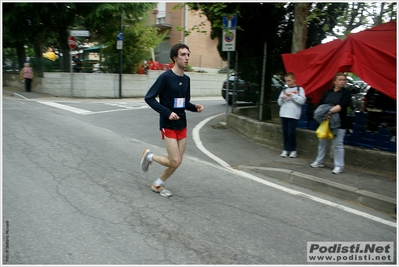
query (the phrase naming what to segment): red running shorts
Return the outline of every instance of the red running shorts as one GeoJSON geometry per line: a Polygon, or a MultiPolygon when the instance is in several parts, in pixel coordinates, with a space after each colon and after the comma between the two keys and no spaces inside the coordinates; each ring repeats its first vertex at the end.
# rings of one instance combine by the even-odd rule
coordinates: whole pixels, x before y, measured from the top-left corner
{"type": "Polygon", "coordinates": [[[164,140],[165,135],[167,138],[179,140],[183,139],[187,137],[187,127],[181,130],[175,130],[166,128],[162,128],[161,132],[162,136],[162,140],[164,140]]]}

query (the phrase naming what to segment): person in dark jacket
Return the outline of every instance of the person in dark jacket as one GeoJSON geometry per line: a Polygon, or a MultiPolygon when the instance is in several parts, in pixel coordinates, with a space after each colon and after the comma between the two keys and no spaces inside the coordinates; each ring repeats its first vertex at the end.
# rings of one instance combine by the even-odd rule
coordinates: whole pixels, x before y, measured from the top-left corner
{"type": "MultiPolygon", "coordinates": [[[[319,101],[318,106],[325,104],[331,104],[331,109],[330,107],[328,118],[330,118],[331,114],[338,113],[340,118],[340,127],[332,129],[334,136],[332,140],[334,151],[334,167],[332,171],[333,174],[338,174],[342,172],[344,168],[344,139],[346,132],[346,125],[347,109],[351,102],[351,95],[350,91],[344,88],[346,81],[346,74],[340,72],[335,75],[333,82],[333,88],[325,92],[319,101]]],[[[320,167],[324,167],[325,158],[328,142],[330,140],[324,139],[319,139],[318,149],[317,156],[314,162],[310,166],[314,168],[320,167]]]]}
{"type": "Polygon", "coordinates": [[[141,162],[141,167],[144,172],[147,172],[150,164],[154,161],[166,167],[166,168],[159,178],[152,184],[151,190],[165,197],[169,197],[173,194],[163,186],[165,181],[171,176],[181,163],[186,146],[187,128],[187,122],[185,110],[196,112],[202,112],[203,106],[199,104],[192,104],[190,101],[190,78],[183,73],[187,66],[190,54],[189,47],[184,44],[175,44],[170,51],[170,57],[174,63],[173,68],[161,74],[146,94],[145,99],[146,103],[160,115],[159,124],[159,128],[163,139],[165,143],[168,156],[162,156],[153,154],[148,148],[143,151],[141,162]],[[159,102],[155,98],[159,96],[159,102]]]}
{"type": "Polygon", "coordinates": [[[74,69],[77,72],[82,72],[82,66],[83,68],[82,64],[83,65],[81,60],[78,54],[75,54],[73,60],[75,64],[74,69]]]}

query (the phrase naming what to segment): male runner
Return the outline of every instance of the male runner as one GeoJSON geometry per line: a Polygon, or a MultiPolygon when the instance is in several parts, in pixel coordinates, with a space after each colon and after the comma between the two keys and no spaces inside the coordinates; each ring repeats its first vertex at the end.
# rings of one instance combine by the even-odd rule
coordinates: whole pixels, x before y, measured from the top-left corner
{"type": "Polygon", "coordinates": [[[173,68],[161,74],[146,94],[145,101],[149,106],[160,114],[159,126],[161,131],[162,137],[165,143],[168,156],[162,156],[153,154],[148,148],[143,151],[141,162],[141,167],[144,172],[147,172],[150,164],[154,161],[166,167],[166,168],[159,178],[151,185],[151,190],[165,197],[169,197],[173,194],[168,190],[164,188],[164,182],[171,176],[181,163],[186,146],[187,128],[187,122],[185,110],[189,110],[195,112],[202,112],[203,106],[199,104],[192,104],[190,101],[190,78],[183,73],[187,66],[190,54],[189,47],[184,44],[175,44],[170,51],[170,57],[174,63],[173,68]],[[159,102],[155,99],[159,96],[159,102]]]}

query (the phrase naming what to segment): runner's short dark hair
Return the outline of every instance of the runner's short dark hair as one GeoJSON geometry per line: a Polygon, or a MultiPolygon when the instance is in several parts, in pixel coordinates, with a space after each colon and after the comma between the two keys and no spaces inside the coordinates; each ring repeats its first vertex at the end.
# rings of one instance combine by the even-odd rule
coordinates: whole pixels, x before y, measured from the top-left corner
{"type": "Polygon", "coordinates": [[[189,47],[187,45],[180,43],[178,44],[176,44],[171,48],[170,53],[170,57],[174,63],[176,61],[172,58],[178,56],[178,50],[182,48],[185,48],[189,50],[190,51],[189,47]]]}

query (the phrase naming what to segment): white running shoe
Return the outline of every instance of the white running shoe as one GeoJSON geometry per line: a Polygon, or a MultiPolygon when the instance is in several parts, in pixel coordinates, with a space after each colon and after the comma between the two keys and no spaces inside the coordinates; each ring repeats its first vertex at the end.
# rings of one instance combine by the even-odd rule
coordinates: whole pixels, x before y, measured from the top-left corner
{"type": "Polygon", "coordinates": [[[283,150],[280,156],[286,158],[288,156],[288,152],[284,150],[283,150]]]}
{"type": "Polygon", "coordinates": [[[297,152],[296,151],[292,151],[292,153],[291,151],[289,157],[292,158],[296,158],[297,156],[297,152]]]}
{"type": "Polygon", "coordinates": [[[149,166],[151,163],[148,159],[148,155],[152,153],[149,149],[145,149],[142,154],[141,164],[140,162],[140,164],[143,172],[147,172],[149,168],[149,166]]]}
{"type": "Polygon", "coordinates": [[[151,190],[154,192],[158,193],[162,196],[164,197],[168,197],[172,196],[172,194],[169,190],[165,189],[162,185],[158,186],[156,186],[153,184],[152,183],[151,190]]]}

